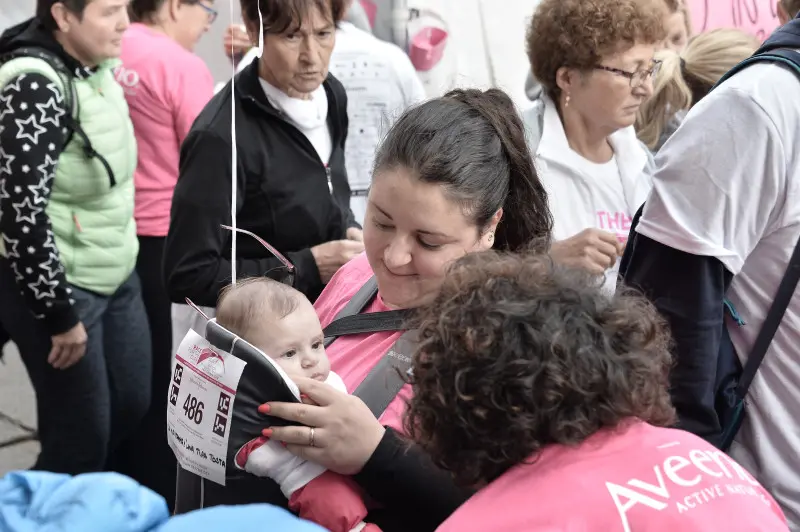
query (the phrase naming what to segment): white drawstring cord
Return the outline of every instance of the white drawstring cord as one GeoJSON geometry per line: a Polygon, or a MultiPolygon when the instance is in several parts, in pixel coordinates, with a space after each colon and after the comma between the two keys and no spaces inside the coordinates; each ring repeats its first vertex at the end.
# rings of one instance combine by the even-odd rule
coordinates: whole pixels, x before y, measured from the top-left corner
{"type": "MultiPolygon", "coordinates": [[[[231,225],[234,229],[231,233],[231,283],[235,286],[237,276],[236,272],[237,264],[237,231],[235,230],[237,226],[237,198],[238,176],[236,128],[235,82],[236,70],[236,64],[232,63],[231,92],[231,164],[232,162],[231,177],[232,181],[231,186],[231,225]]],[[[234,24],[234,5],[233,0],[229,0],[230,10],[231,24],[234,24]]],[[[233,41],[231,47],[231,57],[234,57],[233,41]]]]}
{"type": "MultiPolygon", "coordinates": [[[[232,167],[231,174],[232,178],[231,191],[231,226],[232,232],[231,239],[231,284],[235,286],[237,277],[237,198],[238,176],[237,151],[236,128],[235,82],[237,65],[233,64],[232,68],[231,91],[231,110],[232,114],[231,121],[231,157],[232,167]]],[[[260,7],[260,0],[258,0],[259,28],[258,59],[262,57],[264,44],[263,37],[263,18],[260,7]]],[[[230,8],[231,24],[234,24],[234,1],[230,0],[230,8]]],[[[233,43],[232,44],[231,56],[234,56],[233,43]]]]}

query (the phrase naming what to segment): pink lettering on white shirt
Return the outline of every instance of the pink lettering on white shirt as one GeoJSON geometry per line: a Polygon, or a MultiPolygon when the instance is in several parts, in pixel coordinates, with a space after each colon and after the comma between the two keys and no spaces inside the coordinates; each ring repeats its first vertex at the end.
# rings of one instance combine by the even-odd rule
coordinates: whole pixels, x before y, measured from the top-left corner
{"type": "Polygon", "coordinates": [[[632,217],[622,211],[608,212],[610,211],[597,211],[597,227],[602,230],[615,233],[619,242],[624,243],[627,241],[632,221],[632,217]]]}

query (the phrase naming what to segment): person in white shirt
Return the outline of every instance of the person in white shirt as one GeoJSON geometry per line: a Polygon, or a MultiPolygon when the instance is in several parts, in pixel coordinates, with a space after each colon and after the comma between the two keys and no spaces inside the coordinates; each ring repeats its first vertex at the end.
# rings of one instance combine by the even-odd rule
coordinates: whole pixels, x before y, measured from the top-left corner
{"type": "MultiPolygon", "coordinates": [[[[681,427],[711,441],[719,440],[724,428],[718,401],[718,374],[727,332],[739,361],[744,365],[772,304],[800,234],[800,104],[798,75],[787,66],[767,62],[754,64],[731,76],[693,107],[682,124],[657,155],[653,189],[644,206],[624,260],[622,275],[625,284],[642,290],[671,324],[676,362],[670,376],[671,393],[681,427]],[[726,318],[725,299],[736,311],[726,318]]],[[[750,387],[744,421],[729,451],[733,458],[749,470],[780,503],[793,530],[800,530],[800,382],[800,297],[795,293],[750,387]]],[[[783,49],[800,53],[800,19],[795,19],[772,35],[759,50],[783,49]]]]}
{"type": "MultiPolygon", "coordinates": [[[[375,150],[379,141],[394,121],[408,107],[426,99],[424,87],[407,54],[396,45],[379,39],[350,22],[342,21],[337,25],[336,40],[330,62],[330,72],[343,84],[348,95],[348,134],[345,151],[345,163],[352,195],[350,206],[358,223],[363,223],[367,194],[370,184],[375,150]]],[[[243,57],[237,67],[238,71],[246,67],[256,57],[257,49],[252,47],[243,57]]],[[[350,0],[348,14],[358,3],[350,0]]]]}
{"type": "Polygon", "coordinates": [[[653,57],[664,36],[662,0],[610,0],[588,3],[581,0],[541,0],[528,30],[527,47],[533,72],[543,85],[544,93],[523,115],[540,177],[547,190],[554,222],[552,254],[557,260],[605,276],[608,291],[613,293],[616,282],[616,268],[626,242],[632,216],[644,200],[650,187],[646,169],[650,160],[649,152],[637,139],[633,126],[639,106],[652,94],[652,77],[658,66],[653,57]]]}

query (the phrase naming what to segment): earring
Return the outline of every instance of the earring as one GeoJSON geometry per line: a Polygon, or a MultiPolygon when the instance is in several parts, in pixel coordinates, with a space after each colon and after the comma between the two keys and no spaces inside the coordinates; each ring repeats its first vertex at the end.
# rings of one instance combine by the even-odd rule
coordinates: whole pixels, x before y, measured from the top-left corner
{"type": "Polygon", "coordinates": [[[492,231],[490,231],[488,237],[490,243],[493,242],[494,238],[494,232],[492,231]]]}
{"type": "Polygon", "coordinates": [[[568,107],[570,102],[570,96],[568,93],[566,96],[565,103],[565,107],[568,107]]]}

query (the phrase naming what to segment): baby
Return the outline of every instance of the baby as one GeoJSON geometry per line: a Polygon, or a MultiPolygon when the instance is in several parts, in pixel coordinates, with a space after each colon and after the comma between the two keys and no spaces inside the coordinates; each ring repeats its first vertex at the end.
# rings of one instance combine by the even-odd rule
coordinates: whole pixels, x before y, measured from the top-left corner
{"type": "MultiPolygon", "coordinates": [[[[322,327],[313,307],[303,294],[289,286],[267,278],[250,278],[222,290],[217,307],[217,323],[248,342],[273,360],[291,377],[304,377],[320,380],[346,393],[345,385],[339,376],[330,370],[330,364],[324,349],[322,327]]],[[[292,454],[279,443],[259,437],[245,444],[236,454],[235,463],[237,467],[257,476],[270,478],[276,481],[289,500],[289,507],[302,517],[320,524],[332,532],[368,531],[381,532],[377,526],[363,522],[368,512],[357,487],[349,478],[338,475],[292,454]]]]}

